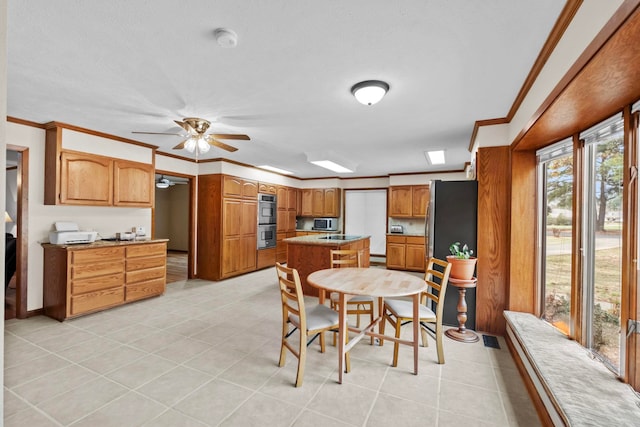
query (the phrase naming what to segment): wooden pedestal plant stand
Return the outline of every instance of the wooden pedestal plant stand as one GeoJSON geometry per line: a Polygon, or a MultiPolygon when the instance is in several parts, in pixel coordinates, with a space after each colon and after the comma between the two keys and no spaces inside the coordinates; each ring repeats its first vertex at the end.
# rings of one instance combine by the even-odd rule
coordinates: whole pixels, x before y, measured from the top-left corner
{"type": "Polygon", "coordinates": [[[467,318],[466,290],[469,288],[476,288],[477,280],[474,276],[477,258],[471,256],[473,252],[465,243],[462,247],[459,242],[455,242],[449,248],[452,255],[447,256],[447,260],[451,265],[451,270],[449,279],[449,283],[458,288],[459,296],[457,307],[458,314],[457,319],[459,323],[458,329],[448,329],[445,333],[448,337],[457,341],[466,342],[476,342],[480,339],[474,331],[466,329],[465,325],[467,318]]]}

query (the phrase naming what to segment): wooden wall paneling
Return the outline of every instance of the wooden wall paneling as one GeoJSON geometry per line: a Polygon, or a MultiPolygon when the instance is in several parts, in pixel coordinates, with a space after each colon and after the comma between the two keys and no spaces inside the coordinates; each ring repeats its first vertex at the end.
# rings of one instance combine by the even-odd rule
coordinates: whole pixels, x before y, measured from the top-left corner
{"type": "Polygon", "coordinates": [[[220,239],[221,233],[217,232],[221,226],[221,192],[222,190],[221,175],[216,174],[210,175],[202,175],[198,176],[197,194],[197,231],[197,246],[196,263],[197,269],[196,274],[198,278],[213,280],[219,275],[220,267],[220,256],[221,244],[220,239]]]}
{"type": "Polygon", "coordinates": [[[538,314],[538,303],[536,285],[536,186],[536,156],[534,151],[512,152],[511,163],[511,184],[510,259],[508,298],[507,306],[509,310],[538,314]]]}
{"type": "MultiPolygon", "coordinates": [[[[582,242],[581,224],[583,223],[583,204],[584,184],[583,145],[577,134],[573,136],[573,191],[572,210],[573,214],[572,229],[572,254],[581,254],[582,242]]],[[[570,336],[578,342],[584,345],[586,343],[583,334],[584,329],[582,320],[583,302],[583,270],[582,268],[583,260],[581,256],[572,256],[571,263],[571,280],[573,285],[571,288],[571,310],[569,330],[570,336]]]]}
{"type": "Polygon", "coordinates": [[[509,256],[509,205],[510,196],[509,192],[510,180],[510,150],[509,146],[480,148],[477,155],[478,173],[478,234],[477,251],[478,261],[477,268],[478,284],[476,292],[476,329],[500,335],[505,334],[506,324],[503,314],[507,303],[509,256]]]}
{"type": "Polygon", "coordinates": [[[44,191],[44,204],[49,205],[56,205],[60,191],[60,183],[59,179],[60,165],[60,158],[57,154],[61,151],[62,145],[62,132],[58,127],[47,128],[45,132],[45,168],[44,191]]]}
{"type": "Polygon", "coordinates": [[[528,125],[519,133],[514,142],[518,150],[536,149],[575,134],[620,111],[627,105],[640,98],[640,43],[640,0],[626,0],[554,89],[536,112],[528,125]]]}
{"type": "MultiPolygon", "coordinates": [[[[627,266],[623,270],[621,299],[628,302],[621,305],[621,315],[622,325],[627,325],[629,319],[640,319],[640,314],[638,304],[638,279],[637,275],[638,243],[638,213],[636,209],[638,205],[638,138],[637,131],[640,118],[640,112],[631,113],[631,108],[627,107],[624,111],[625,141],[625,171],[623,187],[625,191],[623,205],[623,224],[625,224],[623,239],[623,265],[627,266]]],[[[626,362],[624,379],[636,390],[640,390],[640,361],[638,357],[640,353],[640,345],[637,333],[628,335],[626,346],[626,362]]]]}

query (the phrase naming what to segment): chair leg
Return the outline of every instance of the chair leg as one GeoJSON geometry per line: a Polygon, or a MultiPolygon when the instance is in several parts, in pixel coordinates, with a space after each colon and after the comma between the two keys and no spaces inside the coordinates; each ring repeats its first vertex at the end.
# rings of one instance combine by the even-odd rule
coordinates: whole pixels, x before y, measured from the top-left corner
{"type": "MultiPolygon", "coordinates": [[[[369,310],[370,318],[370,324],[372,324],[374,320],[374,312],[373,314],[374,307],[373,302],[368,303],[368,304],[370,308],[369,310]]],[[[375,345],[375,339],[372,335],[371,340],[371,345],[375,345]]]]}
{"type": "Polygon", "coordinates": [[[279,366],[282,367],[285,365],[286,357],[286,349],[285,347],[286,337],[288,330],[286,323],[283,326],[281,344],[281,349],[279,361],[279,366]]]}
{"type": "MultiPolygon", "coordinates": [[[[393,362],[392,366],[397,367],[399,344],[398,342],[394,342],[394,347],[393,362]]],[[[397,318],[396,319],[396,323],[395,336],[396,338],[400,338],[401,332],[401,328],[402,324],[401,319],[397,318]]]]}
{"type": "Polygon", "coordinates": [[[306,343],[306,339],[301,330],[300,337],[300,342],[297,373],[295,387],[299,387],[302,385],[304,373],[304,369],[306,362],[306,353],[307,347],[306,343]]]}
{"type": "Polygon", "coordinates": [[[441,324],[437,325],[436,326],[436,332],[435,334],[437,351],[438,355],[438,363],[440,364],[444,364],[445,362],[444,358],[443,343],[443,329],[441,324]]]}
{"type": "Polygon", "coordinates": [[[320,332],[320,341],[321,353],[324,353],[325,351],[325,336],[324,332],[320,332]]]}
{"type": "MultiPolygon", "coordinates": [[[[345,355],[345,372],[349,373],[351,365],[350,364],[350,352],[347,352],[345,355]]],[[[349,337],[348,330],[346,331],[345,340],[345,346],[349,341],[349,337]]]]}
{"type": "MultiPolygon", "coordinates": [[[[386,322],[388,319],[388,317],[386,313],[383,313],[383,316],[379,324],[379,331],[380,335],[384,335],[385,330],[385,326],[386,322]]],[[[383,345],[384,341],[381,337],[379,340],[379,346],[382,347],[383,345]]]]}
{"type": "Polygon", "coordinates": [[[420,329],[421,333],[422,345],[424,347],[428,347],[428,338],[425,325],[424,327],[422,324],[420,329]]]}

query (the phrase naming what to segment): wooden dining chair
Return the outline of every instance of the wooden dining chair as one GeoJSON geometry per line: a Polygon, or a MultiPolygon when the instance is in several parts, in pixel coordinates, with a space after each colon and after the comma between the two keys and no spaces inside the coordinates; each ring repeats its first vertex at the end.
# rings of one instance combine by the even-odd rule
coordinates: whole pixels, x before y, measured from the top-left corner
{"type": "MultiPolygon", "coordinates": [[[[430,287],[426,292],[421,293],[419,310],[420,326],[423,347],[428,346],[427,337],[427,331],[435,337],[439,364],[444,364],[443,337],[443,330],[442,321],[445,295],[451,268],[451,264],[436,258],[431,258],[428,263],[424,279],[430,287]],[[435,304],[435,311],[426,305],[429,300],[435,304]],[[435,324],[435,329],[429,328],[427,324],[435,324]]],[[[395,328],[395,337],[400,339],[401,326],[413,322],[413,305],[412,301],[396,299],[386,299],[384,303],[384,311],[380,334],[384,334],[386,320],[395,328]]],[[[393,367],[397,366],[399,344],[394,342],[393,367]]],[[[384,344],[381,339],[380,345],[384,344]]]]}
{"type": "MultiPolygon", "coordinates": [[[[353,296],[347,303],[347,315],[357,315],[356,327],[360,328],[360,314],[369,315],[371,324],[374,318],[374,299],[369,296],[353,296]]],[[[331,268],[362,267],[362,250],[330,250],[331,264],[331,268]]],[[[339,294],[333,291],[330,295],[330,304],[333,309],[339,310],[339,294]]],[[[371,336],[371,344],[374,345],[374,338],[371,336]]],[[[334,336],[334,346],[335,344],[335,334],[334,336]]]]}
{"type": "MultiPolygon", "coordinates": [[[[283,320],[281,349],[279,363],[280,368],[285,365],[287,348],[298,360],[298,365],[295,386],[298,387],[302,385],[306,356],[306,348],[319,336],[320,338],[320,352],[325,353],[325,341],[324,332],[331,330],[338,331],[339,323],[338,313],[325,305],[317,304],[310,308],[305,307],[304,297],[298,271],[292,268],[288,268],[276,262],[276,270],[280,289],[283,320]],[[297,330],[300,335],[299,343],[297,347],[287,340],[297,330]],[[290,325],[294,328],[289,331],[290,325]]],[[[347,357],[347,369],[349,369],[349,361],[347,357]]]]}

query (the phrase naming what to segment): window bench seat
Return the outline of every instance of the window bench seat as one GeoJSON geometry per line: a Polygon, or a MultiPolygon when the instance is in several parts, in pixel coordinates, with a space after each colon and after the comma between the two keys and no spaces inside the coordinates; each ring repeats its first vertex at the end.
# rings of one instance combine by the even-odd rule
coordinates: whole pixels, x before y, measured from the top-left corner
{"type": "Polygon", "coordinates": [[[507,322],[507,341],[514,353],[515,361],[521,363],[547,412],[552,424],[562,426],[640,426],[640,400],[630,386],[619,381],[614,374],[600,362],[591,358],[588,350],[568,338],[549,324],[528,313],[505,311],[504,315],[507,322]]]}

